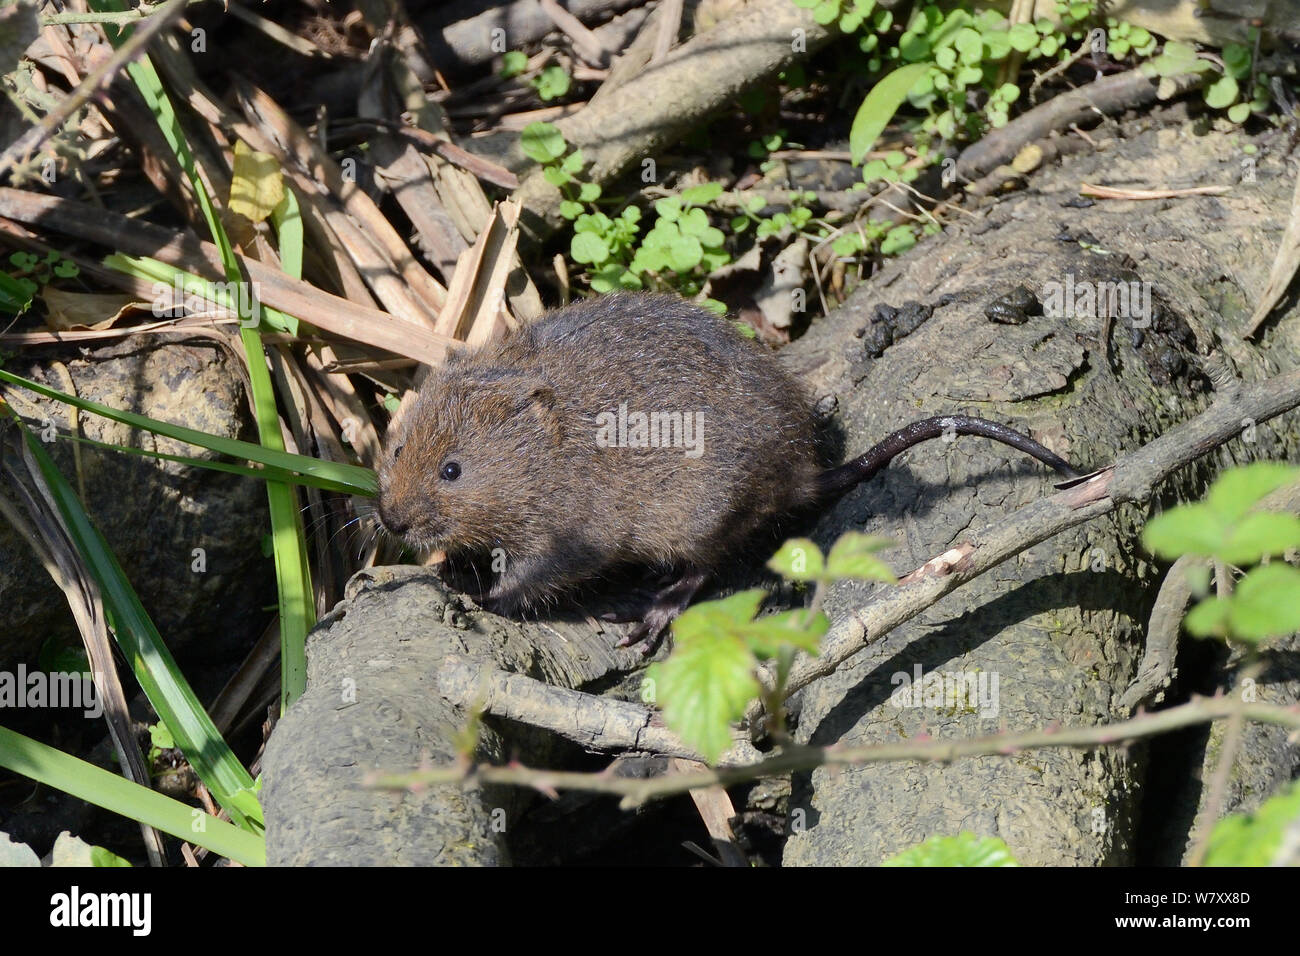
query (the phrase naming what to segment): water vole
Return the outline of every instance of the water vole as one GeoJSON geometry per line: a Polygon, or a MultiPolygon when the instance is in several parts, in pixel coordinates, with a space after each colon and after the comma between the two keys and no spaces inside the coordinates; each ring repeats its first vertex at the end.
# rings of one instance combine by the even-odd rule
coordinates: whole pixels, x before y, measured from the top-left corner
{"type": "Polygon", "coordinates": [[[455,355],[429,375],[404,422],[389,435],[379,478],[378,516],[386,529],[414,546],[467,555],[492,555],[496,576],[486,596],[489,608],[508,614],[526,609],[623,564],[647,565],[671,572],[675,581],[661,592],[628,641],[656,638],[717,568],[780,518],[828,505],[913,444],[950,432],[983,435],[1016,447],[1072,477],[1075,473],[1066,462],[1028,437],[992,422],[959,416],[927,419],[896,432],[857,459],[828,470],[820,457],[817,420],[807,395],[766,349],[741,335],[729,321],[671,296],[611,295],[561,308],[497,342],[455,355]]]}

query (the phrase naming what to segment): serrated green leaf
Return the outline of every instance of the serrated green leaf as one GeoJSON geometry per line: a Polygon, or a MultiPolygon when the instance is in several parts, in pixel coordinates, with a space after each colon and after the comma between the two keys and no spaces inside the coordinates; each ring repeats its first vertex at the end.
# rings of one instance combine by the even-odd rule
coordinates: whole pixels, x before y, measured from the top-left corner
{"type": "Polygon", "coordinates": [[[1204,865],[1211,867],[1240,866],[1262,867],[1295,861],[1294,849],[1288,850],[1288,834],[1293,832],[1300,817],[1300,781],[1296,781],[1266,801],[1254,812],[1233,814],[1217,822],[1210,835],[1204,865]]]}
{"type": "Polygon", "coordinates": [[[1231,598],[1229,624],[1231,636],[1242,639],[1255,641],[1284,636],[1300,630],[1300,570],[1282,562],[1273,563],[1252,569],[1240,580],[1231,598]]]}
{"type": "Polygon", "coordinates": [[[802,608],[764,616],[753,621],[742,630],[745,642],[761,661],[776,657],[785,647],[794,647],[813,655],[817,654],[821,639],[829,629],[829,618],[821,612],[810,615],[802,608]]]}
{"type": "Polygon", "coordinates": [[[1217,511],[1202,502],[1177,507],[1151,519],[1142,531],[1142,543],[1148,551],[1168,560],[1172,560],[1185,554],[1213,556],[1228,534],[1228,524],[1217,511]]]}
{"type": "Polygon", "coordinates": [[[838,539],[832,547],[826,561],[826,572],[829,577],[836,579],[850,578],[855,579],[878,580],[895,584],[897,579],[887,564],[876,557],[874,553],[893,546],[895,542],[885,537],[856,532],[847,532],[838,539]]]}
{"type": "Polygon", "coordinates": [[[1189,611],[1183,621],[1184,628],[1192,635],[1203,638],[1225,636],[1228,630],[1231,611],[1231,600],[1213,597],[1202,601],[1189,611]]]}
{"type": "Polygon", "coordinates": [[[763,589],[748,589],[718,600],[704,602],[690,607],[673,622],[673,634],[678,645],[700,639],[708,640],[718,632],[733,633],[742,625],[751,622],[759,608],[768,595],[763,589]]]}
{"type": "Polygon", "coordinates": [[[1253,512],[1240,519],[1229,531],[1217,552],[1217,556],[1227,563],[1240,566],[1257,563],[1265,557],[1280,555],[1292,548],[1300,548],[1300,516],[1268,512],[1253,512]]]}
{"type": "Polygon", "coordinates": [[[1277,462],[1262,461],[1230,469],[1218,476],[1207,492],[1205,502],[1226,521],[1232,521],[1244,515],[1261,500],[1274,491],[1294,481],[1300,480],[1300,468],[1277,462]]]}
{"type": "Polygon", "coordinates": [[[786,541],[767,563],[768,568],[790,580],[801,581],[813,581],[819,579],[825,572],[825,562],[822,551],[815,542],[807,538],[797,538],[786,541]]]}
{"type": "Polygon", "coordinates": [[[732,637],[719,637],[713,640],[679,643],[668,659],[650,666],[647,676],[656,682],[665,720],[670,728],[712,763],[732,744],[730,724],[743,715],[746,705],[759,693],[759,685],[754,675],[755,657],[739,640],[732,637]]]}
{"type": "Polygon", "coordinates": [[[981,838],[971,832],[963,832],[955,837],[935,836],[884,861],[882,866],[933,867],[1010,867],[1019,865],[1003,840],[996,838],[981,838]]]}

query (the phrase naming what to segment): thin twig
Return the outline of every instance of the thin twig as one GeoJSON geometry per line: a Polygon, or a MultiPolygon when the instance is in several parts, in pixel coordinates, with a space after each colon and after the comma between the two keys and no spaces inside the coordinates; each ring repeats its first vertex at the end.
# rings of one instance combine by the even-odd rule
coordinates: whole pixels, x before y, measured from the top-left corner
{"type": "Polygon", "coordinates": [[[20,161],[27,162],[34,151],[51,136],[100,89],[108,84],[116,73],[140,55],[156,35],[180,17],[189,0],[169,0],[156,13],[142,21],[143,25],[108,59],[93,71],[34,128],[21,136],[0,155],[0,176],[20,161]]]}
{"type": "Polygon", "coordinates": [[[578,790],[623,796],[624,808],[703,787],[736,785],[764,777],[807,771],[826,766],[858,766],[875,763],[909,761],[949,762],[966,757],[1000,756],[1033,749],[1071,747],[1088,750],[1117,745],[1240,714],[1243,719],[1300,730],[1300,706],[1285,707],[1260,703],[1246,704],[1234,697],[1197,698],[1187,704],[1113,724],[1066,728],[1054,727],[1023,733],[998,734],[978,738],[917,740],[892,744],[849,747],[794,747],[754,764],[706,770],[694,773],[643,779],[615,777],[607,773],[562,772],[528,768],[520,765],[468,767],[464,765],[398,774],[369,773],[363,783],[375,789],[414,789],[431,785],[460,783],[469,786],[496,784],[531,787],[540,790],[578,790]]]}

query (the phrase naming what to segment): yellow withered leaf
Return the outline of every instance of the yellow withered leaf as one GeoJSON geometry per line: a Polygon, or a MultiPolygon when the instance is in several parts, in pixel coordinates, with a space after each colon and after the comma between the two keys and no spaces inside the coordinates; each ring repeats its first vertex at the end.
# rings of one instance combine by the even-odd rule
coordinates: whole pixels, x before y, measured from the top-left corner
{"type": "Polygon", "coordinates": [[[234,162],[229,207],[230,211],[241,215],[254,223],[264,221],[284,198],[284,188],[279,162],[270,154],[254,151],[241,140],[237,140],[234,149],[234,162]]]}

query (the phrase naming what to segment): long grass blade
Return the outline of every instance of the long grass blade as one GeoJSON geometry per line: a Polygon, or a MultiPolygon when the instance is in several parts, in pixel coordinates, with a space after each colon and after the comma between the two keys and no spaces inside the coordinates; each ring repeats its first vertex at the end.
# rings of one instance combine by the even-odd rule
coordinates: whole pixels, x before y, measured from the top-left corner
{"type": "Polygon", "coordinates": [[[70,536],[98,584],[114,635],[146,696],[205,785],[236,823],[251,830],[262,826],[261,808],[253,794],[253,780],[223,739],[185,679],[112,552],[44,447],[14,414],[20,429],[62,516],[70,536]]]}
{"type": "Polygon", "coordinates": [[[111,420],[246,461],[256,462],[298,476],[308,477],[336,483],[346,493],[373,496],[377,493],[377,477],[370,469],[345,463],[324,461],[306,456],[266,448],[260,445],[215,435],[165,422],[134,413],[113,409],[95,402],[62,392],[0,368],[0,381],[25,388],[37,393],[111,420]]]}
{"type": "MultiPolygon", "coordinates": [[[[304,650],[306,635],[315,622],[315,607],[303,525],[294,488],[281,482],[267,481],[267,489],[272,530],[282,641],[282,711],[305,690],[306,667],[304,650]]],[[[151,60],[147,55],[132,63],[128,70],[191,184],[213,240],[218,247],[228,283],[241,283],[245,281],[233,249],[195,165],[178,118],[151,60]]],[[[273,386],[258,331],[241,322],[240,338],[246,354],[260,443],[269,450],[284,451],[273,386]]],[[[241,296],[241,301],[252,301],[253,296],[241,296]]]]}
{"type": "Polygon", "coordinates": [[[0,766],[70,794],[95,805],[133,819],[247,866],[266,866],[265,839],[171,798],[11,730],[0,727],[0,766]]]}

